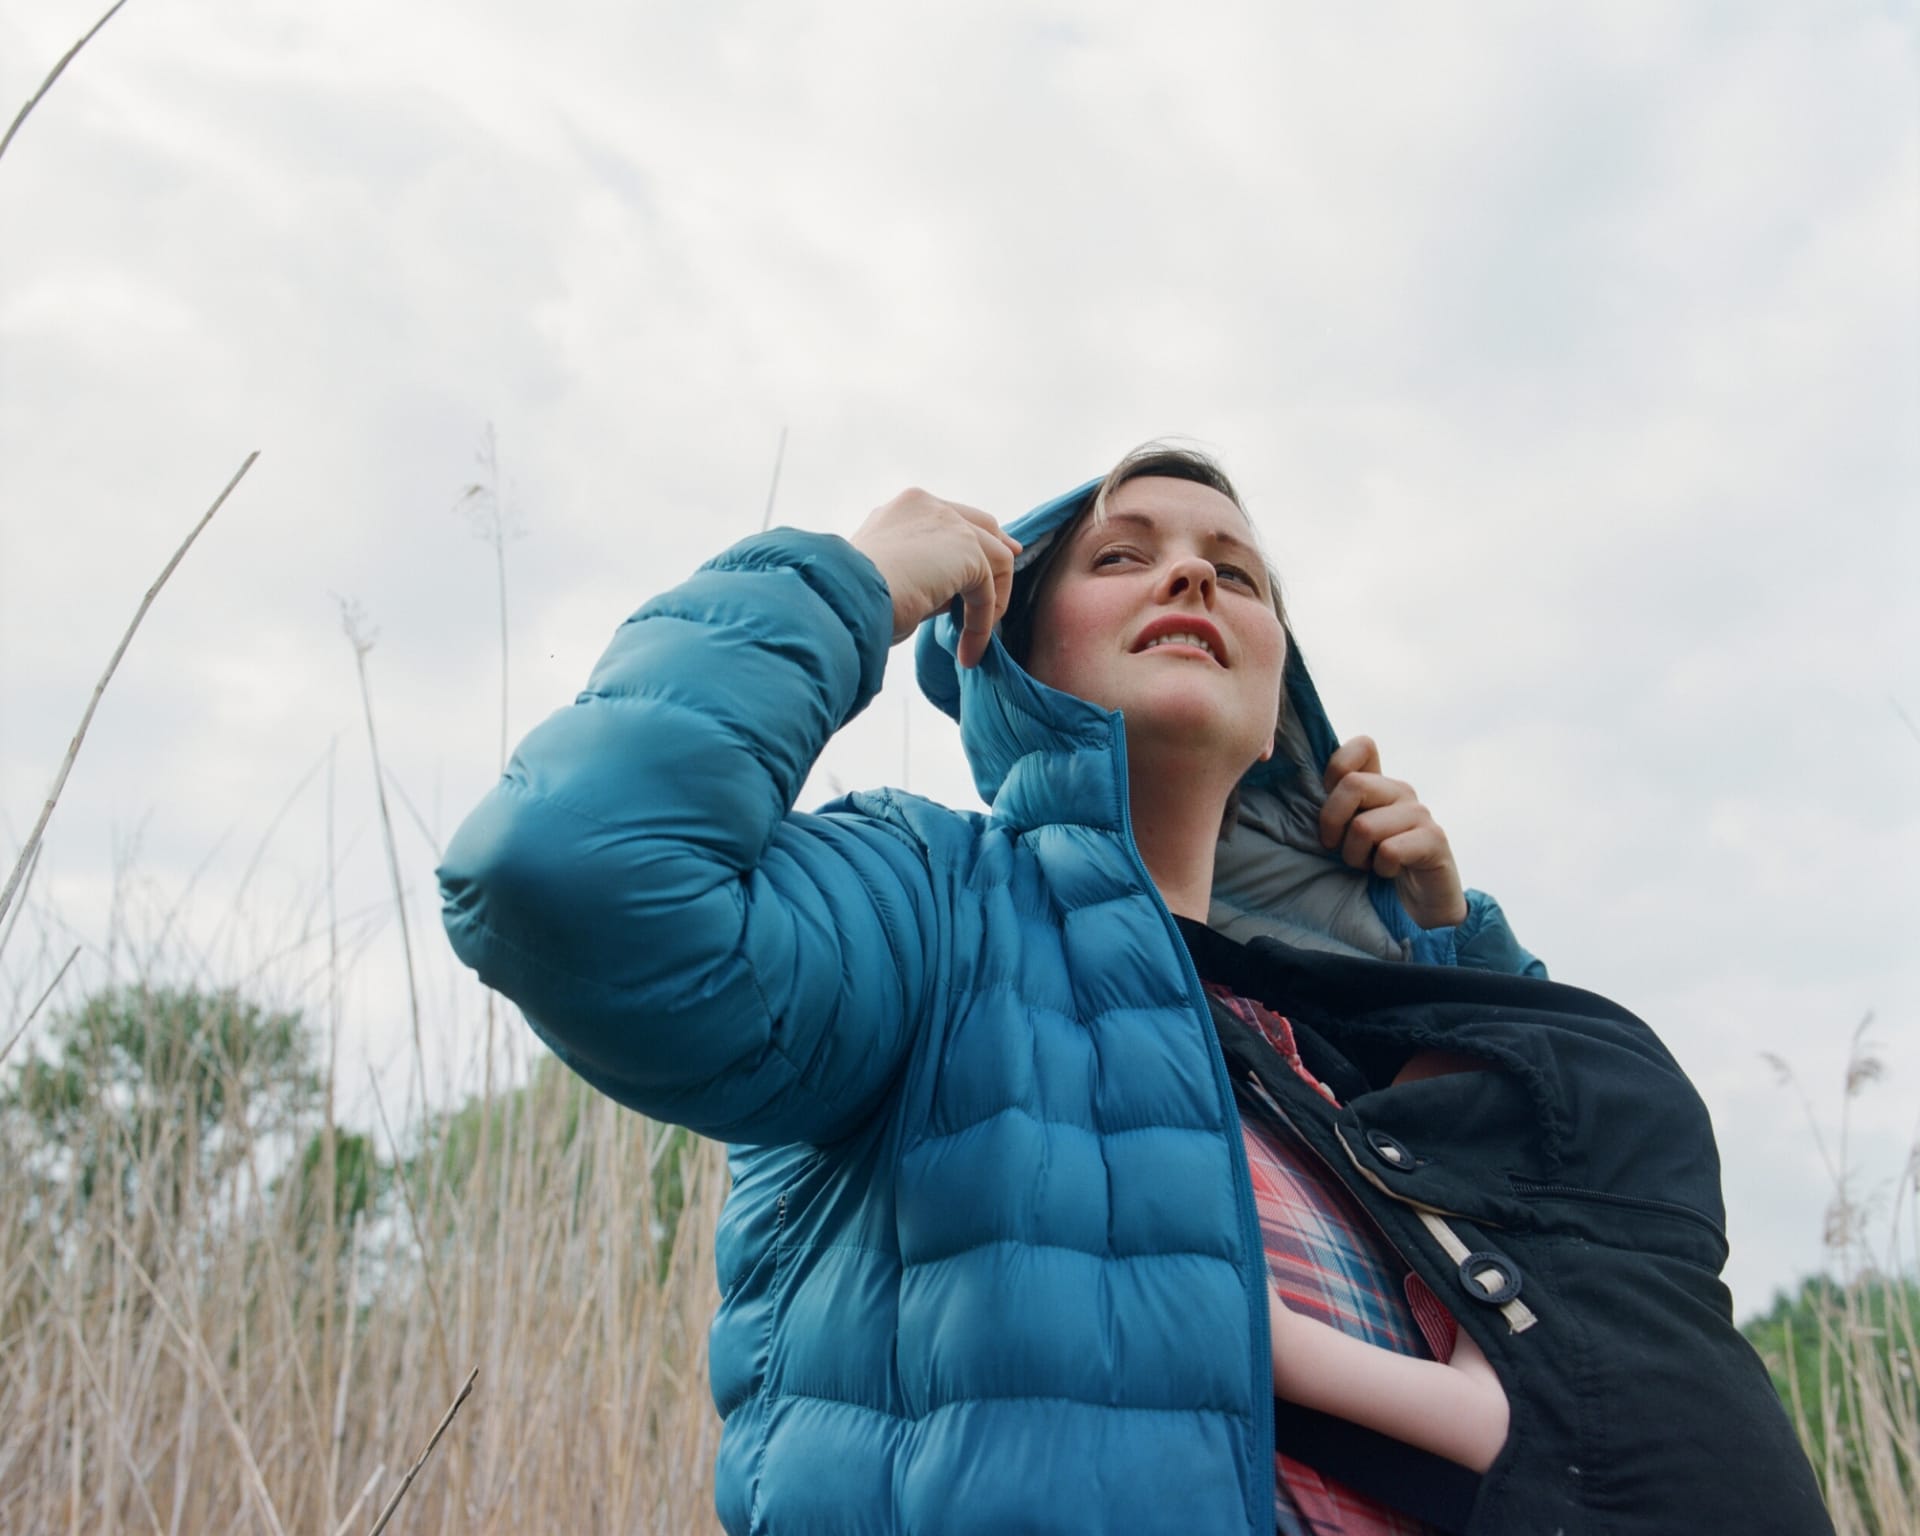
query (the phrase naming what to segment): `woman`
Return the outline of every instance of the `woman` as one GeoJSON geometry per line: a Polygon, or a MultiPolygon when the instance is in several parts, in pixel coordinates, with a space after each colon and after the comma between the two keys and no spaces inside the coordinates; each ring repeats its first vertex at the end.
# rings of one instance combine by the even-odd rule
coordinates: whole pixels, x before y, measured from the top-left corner
{"type": "Polygon", "coordinates": [[[846,540],[782,530],[735,547],[624,625],[579,702],[538,728],[450,848],[442,879],[454,946],[588,1080],[631,1106],[735,1143],[712,1346],[721,1520],[731,1532],[1406,1530],[1387,1506],[1470,1531],[1822,1530],[1818,1501],[1766,1380],[1728,1320],[1711,1141],[1699,1100],[1646,1028],[1606,1002],[1548,983],[1487,898],[1463,890],[1445,835],[1363,739],[1336,749],[1230,485],[1208,460],[1150,448],[1003,534],[987,515],[909,491],[846,540]],[[819,750],[879,687],[887,647],[928,621],[919,654],[922,687],[958,718],[987,816],[883,790],[804,816],[791,808],[819,750]],[[1284,1185],[1365,1248],[1331,1281],[1291,1274],[1263,1222],[1284,1185]],[[1343,1317],[1362,1350],[1305,1314],[1369,1292],[1388,1316],[1343,1317]],[[1449,1388],[1476,1425],[1440,1444],[1449,1388]],[[1384,1357],[1451,1346],[1459,1366],[1384,1357]],[[1659,1137],[1622,1131],[1657,1116],[1659,1137]]]}

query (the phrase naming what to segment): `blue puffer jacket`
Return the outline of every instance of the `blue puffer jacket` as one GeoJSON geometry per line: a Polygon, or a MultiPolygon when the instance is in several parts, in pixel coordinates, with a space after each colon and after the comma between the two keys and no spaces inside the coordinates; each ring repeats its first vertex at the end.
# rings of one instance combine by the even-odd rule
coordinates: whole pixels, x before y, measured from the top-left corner
{"type": "MultiPolygon", "coordinates": [[[[624,624],[578,701],[538,727],[449,847],[441,879],[454,948],[584,1077],[625,1104],[735,1144],[718,1257],[723,1302],[712,1331],[712,1386],[725,1426],[717,1473],[721,1520],[730,1533],[1272,1533],[1273,1431],[1264,1263],[1229,1074],[1192,962],[1131,841],[1119,716],[1034,683],[996,643],[979,669],[956,670],[952,619],[935,619],[921,638],[922,684],[957,716],[989,815],[962,814],[896,791],[854,795],[814,815],[792,809],[815,756],[880,687],[892,614],[874,567],[841,539],[781,530],[739,544],[624,624]]],[[[1239,826],[1223,848],[1215,927],[1368,974],[1447,974],[1397,959],[1543,976],[1484,896],[1460,930],[1419,935],[1384,888],[1343,870],[1301,832],[1332,736],[1302,668],[1289,668],[1293,765],[1245,786],[1239,826]]],[[[1032,555],[1086,494],[1085,487],[1015,526],[1032,555]]]]}

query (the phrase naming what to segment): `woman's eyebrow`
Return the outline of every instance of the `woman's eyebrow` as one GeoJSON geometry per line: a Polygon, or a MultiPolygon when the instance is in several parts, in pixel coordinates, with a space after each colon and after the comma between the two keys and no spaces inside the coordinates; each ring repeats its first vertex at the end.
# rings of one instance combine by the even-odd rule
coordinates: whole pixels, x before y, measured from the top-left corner
{"type": "MultiPolygon", "coordinates": [[[[1241,557],[1264,569],[1264,560],[1258,551],[1247,541],[1224,529],[1216,529],[1206,536],[1212,544],[1225,546],[1239,553],[1241,557]]],[[[1110,511],[1089,524],[1090,530],[1111,523],[1126,523],[1140,527],[1150,532],[1158,532],[1158,525],[1150,515],[1137,511],[1110,511]]]]}

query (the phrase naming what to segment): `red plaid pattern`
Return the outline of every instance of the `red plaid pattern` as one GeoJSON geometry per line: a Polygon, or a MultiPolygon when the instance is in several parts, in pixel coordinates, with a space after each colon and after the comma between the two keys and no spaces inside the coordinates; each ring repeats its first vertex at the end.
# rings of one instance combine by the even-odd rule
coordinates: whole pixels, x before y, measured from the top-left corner
{"type": "MultiPolygon", "coordinates": [[[[1452,1318],[1419,1278],[1409,1273],[1367,1214],[1307,1147],[1246,1116],[1243,1131],[1271,1279],[1288,1306],[1371,1343],[1407,1354],[1449,1359],[1456,1329],[1452,1318]]],[[[1281,1536],[1427,1536],[1428,1528],[1282,1455],[1277,1455],[1277,1529],[1281,1536]]],[[[1300,1079],[1332,1103],[1335,1096],[1303,1066],[1288,1021],[1260,1004],[1209,983],[1207,991],[1239,1019],[1258,1029],[1300,1079]]]]}

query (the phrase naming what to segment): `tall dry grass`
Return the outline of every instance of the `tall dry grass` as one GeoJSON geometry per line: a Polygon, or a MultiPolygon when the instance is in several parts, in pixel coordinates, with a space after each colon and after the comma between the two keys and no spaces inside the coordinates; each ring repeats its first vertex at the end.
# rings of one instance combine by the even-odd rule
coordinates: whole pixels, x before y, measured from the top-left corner
{"type": "Polygon", "coordinates": [[[1920,1536],[1920,1384],[1915,1377],[1920,1360],[1920,1291],[1909,1272],[1904,1276],[1873,1272],[1842,1283],[1814,1282],[1809,1297],[1814,1346],[1810,1353],[1796,1350],[1792,1328],[1786,1331],[1784,1351],[1770,1363],[1785,1380],[1796,1428],[1819,1477],[1838,1536],[1920,1536]]]}
{"type": "MultiPolygon", "coordinates": [[[[103,1177],[42,1181],[17,1168],[0,1180],[0,1533],[370,1533],[472,1371],[478,1382],[392,1515],[390,1532],[696,1532],[713,1529],[711,1469],[718,1428],[706,1387],[705,1334],[714,1304],[713,1229],[726,1175],[720,1149],[629,1114],[556,1070],[447,1122],[372,1216],[346,1217],[339,1131],[304,1180],[235,1113],[218,1130],[233,1154],[214,1166],[164,1137],[136,1147],[122,1117],[105,1110],[91,1130],[109,1151],[103,1177]]],[[[178,1136],[193,1137],[194,1106],[180,1105],[178,1136]]]]}
{"type": "Polygon", "coordinates": [[[1837,1140],[1830,1146],[1792,1066],[1774,1055],[1766,1057],[1783,1084],[1799,1093],[1816,1154],[1827,1172],[1832,1190],[1822,1234],[1830,1273],[1805,1282],[1796,1296],[1780,1296],[1771,1314],[1748,1325],[1821,1484],[1838,1536],[1920,1536],[1920,1141],[1911,1146],[1897,1175],[1880,1189],[1871,1188],[1856,1163],[1851,1134],[1852,1105],[1884,1077],[1884,1063],[1868,1034],[1874,1015],[1868,1014],[1855,1029],[1843,1075],[1837,1140]]]}

